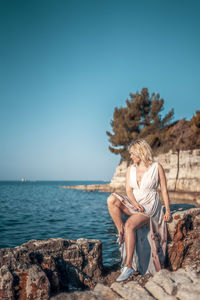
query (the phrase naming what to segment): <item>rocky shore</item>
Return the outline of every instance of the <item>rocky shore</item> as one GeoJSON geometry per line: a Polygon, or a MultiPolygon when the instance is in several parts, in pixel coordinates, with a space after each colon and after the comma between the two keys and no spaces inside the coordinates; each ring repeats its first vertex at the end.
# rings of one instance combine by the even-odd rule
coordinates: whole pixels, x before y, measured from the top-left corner
{"type": "Polygon", "coordinates": [[[160,271],[153,276],[148,274],[143,276],[135,274],[128,281],[121,283],[114,282],[119,273],[120,264],[110,267],[105,267],[102,262],[102,243],[98,240],[92,240],[82,239],[74,240],[60,239],[32,240],[18,247],[0,249],[0,299],[11,300],[17,299],[21,300],[46,299],[56,300],[67,299],[102,299],[106,300],[113,299],[175,299],[183,300],[188,299],[199,299],[200,287],[200,208],[195,208],[179,211],[177,206],[177,211],[173,213],[173,219],[171,223],[168,223],[169,239],[168,244],[168,254],[166,264],[166,269],[160,271]]]}

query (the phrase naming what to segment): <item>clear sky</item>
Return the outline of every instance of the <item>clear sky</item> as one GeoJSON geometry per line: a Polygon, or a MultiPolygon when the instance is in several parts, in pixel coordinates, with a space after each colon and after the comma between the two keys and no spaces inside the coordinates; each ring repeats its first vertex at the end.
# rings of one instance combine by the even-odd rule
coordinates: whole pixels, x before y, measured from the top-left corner
{"type": "Polygon", "coordinates": [[[25,178],[33,180],[110,180],[121,157],[108,152],[109,141],[105,130],[111,130],[110,125],[115,106],[123,106],[130,93],[140,92],[143,87],[147,87],[150,92],[158,92],[165,100],[163,115],[174,107],[175,114],[174,121],[183,118],[190,119],[199,107],[200,59],[200,1],[188,0],[100,0],[31,0],[19,1],[0,0],[0,165],[0,180],[25,178]]]}

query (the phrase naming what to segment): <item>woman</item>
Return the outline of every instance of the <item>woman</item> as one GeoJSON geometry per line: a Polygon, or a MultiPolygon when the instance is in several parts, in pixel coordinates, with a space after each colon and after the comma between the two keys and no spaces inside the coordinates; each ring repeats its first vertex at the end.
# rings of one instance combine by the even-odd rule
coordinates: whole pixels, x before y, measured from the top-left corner
{"type": "Polygon", "coordinates": [[[121,195],[116,193],[112,193],[107,200],[109,212],[118,230],[118,241],[121,253],[122,263],[121,275],[117,279],[117,281],[126,280],[137,271],[143,274],[151,273],[152,274],[164,267],[167,241],[167,231],[166,222],[171,219],[170,207],[165,174],[163,167],[159,162],[155,161],[152,155],[152,150],[149,144],[144,140],[137,140],[129,146],[129,151],[133,164],[128,167],[126,178],[126,196],[121,195]],[[165,214],[163,213],[157,190],[159,183],[161,188],[162,195],[165,205],[165,214]],[[122,212],[129,216],[124,226],[121,216],[122,212]]]}

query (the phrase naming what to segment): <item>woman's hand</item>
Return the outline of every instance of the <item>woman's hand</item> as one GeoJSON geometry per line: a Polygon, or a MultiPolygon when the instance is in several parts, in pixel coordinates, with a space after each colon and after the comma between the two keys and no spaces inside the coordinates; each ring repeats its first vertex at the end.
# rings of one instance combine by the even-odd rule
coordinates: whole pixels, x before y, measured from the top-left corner
{"type": "Polygon", "coordinates": [[[144,210],[143,206],[142,206],[138,203],[134,203],[134,208],[140,212],[144,212],[144,210]]]}
{"type": "Polygon", "coordinates": [[[166,222],[170,221],[172,217],[170,211],[166,211],[166,213],[165,213],[163,218],[165,222],[166,222]]]}

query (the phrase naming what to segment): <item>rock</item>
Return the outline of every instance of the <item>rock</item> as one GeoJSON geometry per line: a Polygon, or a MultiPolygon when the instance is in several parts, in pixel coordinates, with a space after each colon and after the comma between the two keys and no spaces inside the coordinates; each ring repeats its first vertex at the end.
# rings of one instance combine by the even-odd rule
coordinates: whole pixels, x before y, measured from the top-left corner
{"type": "Polygon", "coordinates": [[[169,151],[168,153],[164,153],[157,156],[156,160],[160,162],[165,170],[168,188],[169,190],[176,191],[196,192],[200,192],[200,179],[199,175],[200,159],[200,149],[195,149],[193,150],[169,151]]]}
{"type": "Polygon", "coordinates": [[[98,283],[93,291],[77,291],[69,293],[61,293],[58,295],[51,297],[50,300],[97,300],[95,299],[102,300],[118,300],[123,299],[120,297],[114,292],[109,287],[102,284],[98,283]]]}
{"type": "Polygon", "coordinates": [[[190,150],[180,151],[179,154],[179,161],[177,169],[178,177],[177,175],[176,186],[176,190],[183,190],[195,192],[200,192],[200,185],[199,187],[200,179],[199,173],[200,161],[200,149],[196,149],[194,150],[190,150]]]}
{"type": "Polygon", "coordinates": [[[83,292],[79,291],[75,291],[77,292],[65,293],[61,293],[57,295],[50,298],[50,300],[102,300],[100,299],[104,300],[104,299],[97,297],[99,296],[94,295],[94,293],[90,291],[85,291],[83,292]]]}
{"type": "Polygon", "coordinates": [[[162,287],[158,284],[152,280],[151,282],[151,280],[146,283],[145,287],[151,294],[155,299],[162,300],[175,300],[178,299],[174,296],[168,295],[162,287]]]}
{"type": "Polygon", "coordinates": [[[190,227],[194,225],[190,225],[192,224],[190,223],[194,221],[191,219],[191,215],[194,218],[200,214],[200,208],[192,208],[189,210],[177,211],[173,213],[173,221],[167,223],[168,229],[168,233],[170,241],[171,240],[175,239],[179,239],[177,235],[181,235],[181,238],[183,234],[180,230],[180,225],[178,224],[182,223],[179,221],[184,221],[185,226],[189,229],[190,227]],[[175,236],[176,234],[176,238],[175,236]]]}
{"type": "Polygon", "coordinates": [[[153,300],[154,298],[141,286],[136,282],[132,281],[129,282],[124,284],[125,283],[119,282],[115,282],[111,285],[111,289],[112,289],[124,299],[129,300],[139,300],[143,299],[148,300],[153,300]]]}
{"type": "Polygon", "coordinates": [[[50,298],[50,300],[87,300],[116,300],[120,299],[129,300],[139,300],[143,299],[148,300],[186,300],[190,299],[195,300],[199,299],[200,291],[200,287],[199,283],[200,279],[200,274],[194,271],[186,270],[182,268],[174,272],[171,272],[165,269],[161,270],[154,275],[143,287],[135,281],[123,282],[115,282],[109,287],[98,283],[93,291],[65,293],[62,293],[56,296],[50,298]]]}
{"type": "Polygon", "coordinates": [[[200,279],[200,274],[194,271],[180,269],[174,272],[171,272],[167,270],[162,270],[157,273],[146,283],[145,287],[155,298],[159,300],[168,299],[176,299],[183,300],[190,299],[194,300],[199,299],[200,291],[200,287],[199,283],[200,279]]]}
{"type": "Polygon", "coordinates": [[[188,210],[180,212],[173,213],[173,222],[168,223],[168,227],[169,237],[170,242],[168,245],[168,261],[167,263],[171,270],[176,270],[181,267],[192,266],[194,270],[200,268],[200,228],[199,224],[200,220],[200,208],[193,208],[188,210]]]}
{"type": "Polygon", "coordinates": [[[8,299],[13,300],[14,298],[13,284],[14,279],[12,275],[7,266],[3,265],[0,269],[0,299],[8,299]]]}
{"type": "Polygon", "coordinates": [[[166,269],[164,269],[154,275],[153,278],[148,282],[152,282],[151,281],[159,285],[159,286],[161,285],[166,292],[166,293],[170,295],[174,295],[176,291],[177,288],[176,285],[172,279],[169,275],[171,273],[166,269]]]}
{"type": "Polygon", "coordinates": [[[17,299],[22,300],[31,299],[48,299],[49,295],[64,291],[68,291],[79,288],[84,289],[88,288],[93,289],[102,274],[103,267],[102,262],[102,245],[100,241],[94,240],[80,239],[76,241],[57,238],[59,239],[47,239],[42,241],[32,240],[18,247],[10,248],[0,249],[0,291],[1,299],[17,299]]]}
{"type": "Polygon", "coordinates": [[[190,299],[195,300],[199,300],[200,296],[200,291],[199,284],[185,284],[187,285],[182,285],[180,289],[179,287],[177,294],[176,293],[177,299],[186,300],[190,299]]]}
{"type": "Polygon", "coordinates": [[[18,279],[18,283],[15,287],[16,293],[15,297],[16,297],[21,300],[23,300],[30,299],[28,300],[37,299],[35,300],[40,299],[44,300],[48,299],[50,288],[50,283],[46,275],[41,269],[40,267],[36,265],[30,266],[21,264],[20,268],[17,270],[13,270],[18,279]]]}
{"type": "Polygon", "coordinates": [[[60,186],[60,188],[71,189],[84,190],[82,191],[93,192],[97,191],[108,192],[114,192],[115,190],[115,189],[111,187],[109,183],[107,184],[100,184],[84,185],[67,186],[60,186]]]}
{"type": "Polygon", "coordinates": [[[109,287],[102,284],[98,283],[95,287],[93,291],[93,292],[98,299],[116,300],[119,300],[123,298],[120,297],[110,288],[109,287]]]}

